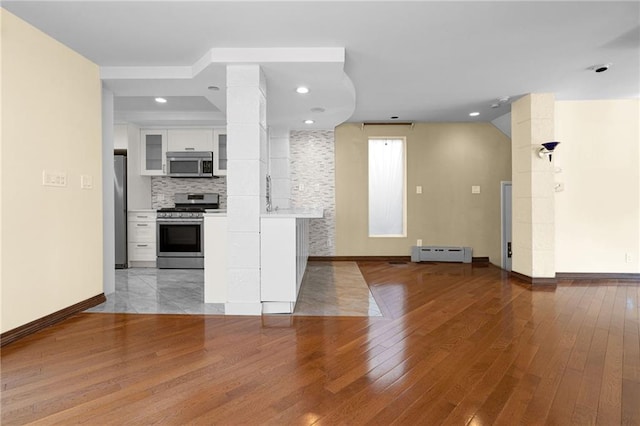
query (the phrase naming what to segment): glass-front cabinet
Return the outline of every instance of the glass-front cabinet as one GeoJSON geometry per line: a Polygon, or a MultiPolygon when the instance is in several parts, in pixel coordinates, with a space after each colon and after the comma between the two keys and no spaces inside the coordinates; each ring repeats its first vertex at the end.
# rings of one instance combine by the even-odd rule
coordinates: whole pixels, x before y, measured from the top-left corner
{"type": "Polygon", "coordinates": [[[219,176],[227,174],[227,135],[225,129],[215,129],[214,132],[214,175],[219,176]]]}
{"type": "Polygon", "coordinates": [[[141,130],[141,175],[166,175],[167,130],[141,130]]]}

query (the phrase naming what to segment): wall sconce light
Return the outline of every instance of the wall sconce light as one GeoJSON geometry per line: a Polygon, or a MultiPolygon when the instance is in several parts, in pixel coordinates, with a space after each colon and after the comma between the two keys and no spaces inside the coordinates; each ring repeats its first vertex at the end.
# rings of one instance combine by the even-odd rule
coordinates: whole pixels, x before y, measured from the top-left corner
{"type": "Polygon", "coordinates": [[[546,156],[550,157],[549,158],[550,163],[552,159],[552,154],[556,147],[560,142],[556,141],[551,141],[553,142],[549,142],[543,143],[541,148],[539,149],[538,154],[540,158],[544,158],[546,156]]]}

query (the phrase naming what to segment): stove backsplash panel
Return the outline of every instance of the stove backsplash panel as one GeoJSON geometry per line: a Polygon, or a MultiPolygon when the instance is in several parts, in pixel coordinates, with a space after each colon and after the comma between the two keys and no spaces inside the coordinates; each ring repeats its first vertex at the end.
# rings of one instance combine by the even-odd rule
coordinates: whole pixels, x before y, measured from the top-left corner
{"type": "Polygon", "coordinates": [[[155,176],[151,178],[151,194],[152,208],[156,209],[170,207],[174,207],[175,203],[174,198],[174,193],[218,193],[220,197],[220,209],[226,209],[226,176],[222,176],[216,179],[196,178],[175,178],[155,176]]]}

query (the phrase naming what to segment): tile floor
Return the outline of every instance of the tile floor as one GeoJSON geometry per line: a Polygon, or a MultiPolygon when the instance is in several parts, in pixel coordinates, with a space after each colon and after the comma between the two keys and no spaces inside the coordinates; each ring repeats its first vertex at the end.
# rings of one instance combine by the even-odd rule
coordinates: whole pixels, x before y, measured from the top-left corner
{"type": "Polygon", "coordinates": [[[382,316],[381,312],[372,295],[356,263],[352,262],[309,262],[302,284],[294,315],[323,316],[382,316]]]}
{"type": "Polygon", "coordinates": [[[107,295],[107,302],[86,311],[89,312],[130,313],[196,314],[224,314],[224,304],[204,304],[204,271],[195,269],[166,269],[142,268],[116,269],[115,293],[107,295]]]}
{"type": "MultiPolygon", "coordinates": [[[[137,268],[115,270],[115,293],[107,295],[107,302],[87,310],[87,312],[120,313],[202,314],[224,314],[224,304],[204,304],[204,270],[137,268]]],[[[331,316],[382,316],[381,312],[369,290],[355,262],[309,262],[301,288],[299,298],[294,315],[331,316]]]]}

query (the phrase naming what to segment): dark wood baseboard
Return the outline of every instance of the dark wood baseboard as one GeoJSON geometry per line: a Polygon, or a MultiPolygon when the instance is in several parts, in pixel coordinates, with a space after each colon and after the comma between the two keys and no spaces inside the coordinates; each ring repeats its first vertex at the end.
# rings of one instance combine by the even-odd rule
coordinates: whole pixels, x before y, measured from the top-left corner
{"type": "Polygon", "coordinates": [[[561,273],[556,273],[556,279],[581,280],[613,280],[611,279],[620,280],[640,280],[640,273],[570,273],[565,272],[561,273]]]}
{"type": "Polygon", "coordinates": [[[100,294],[38,319],[1,334],[0,337],[0,347],[3,347],[22,338],[62,321],[71,316],[102,303],[106,301],[106,296],[102,293],[100,294]]]}
{"type": "Polygon", "coordinates": [[[542,278],[530,277],[526,275],[516,272],[512,271],[509,272],[510,276],[525,283],[534,287],[540,286],[541,287],[547,287],[549,288],[557,286],[557,278],[542,278]]]}
{"type": "Polygon", "coordinates": [[[400,261],[411,262],[411,256],[311,256],[307,259],[310,261],[354,261],[356,262],[361,261],[400,261]]]}

